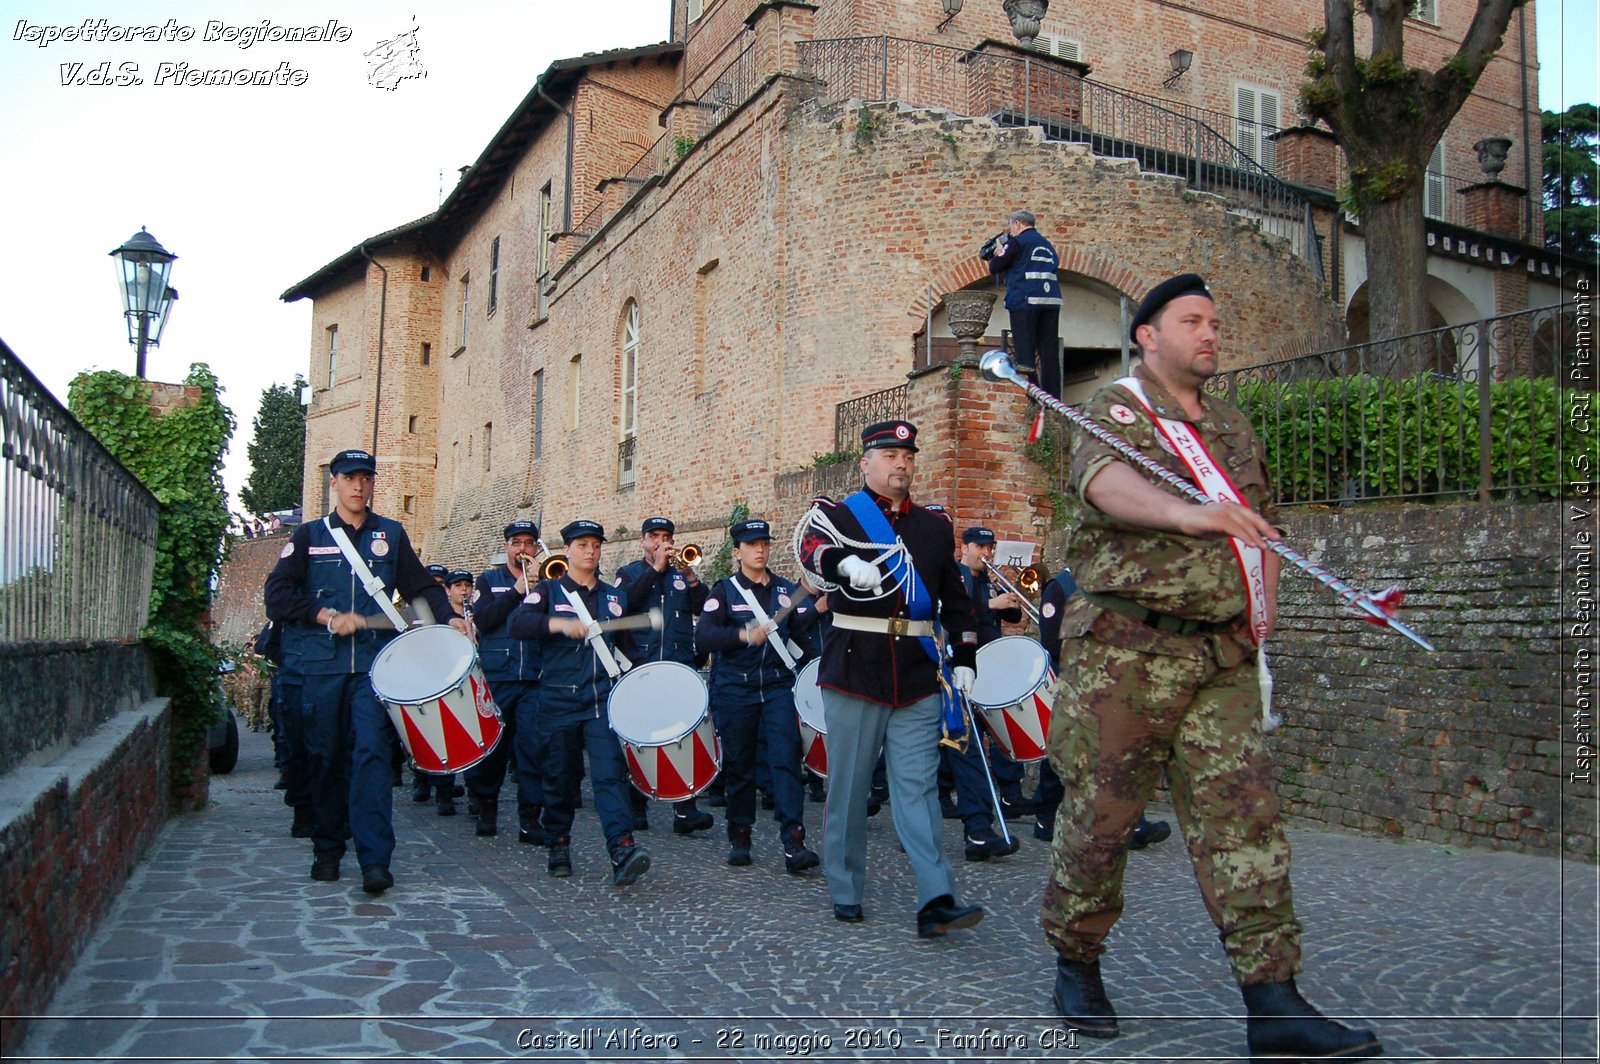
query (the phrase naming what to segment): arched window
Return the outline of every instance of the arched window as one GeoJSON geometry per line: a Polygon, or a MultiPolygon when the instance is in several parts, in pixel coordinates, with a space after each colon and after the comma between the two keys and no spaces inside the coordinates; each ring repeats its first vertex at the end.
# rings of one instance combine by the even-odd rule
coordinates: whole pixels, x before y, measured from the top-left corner
{"type": "Polygon", "coordinates": [[[627,305],[622,325],[622,337],[620,363],[620,401],[619,422],[620,434],[618,458],[619,487],[631,486],[635,479],[635,439],[637,435],[638,369],[641,345],[640,311],[637,303],[630,301],[627,305]]]}

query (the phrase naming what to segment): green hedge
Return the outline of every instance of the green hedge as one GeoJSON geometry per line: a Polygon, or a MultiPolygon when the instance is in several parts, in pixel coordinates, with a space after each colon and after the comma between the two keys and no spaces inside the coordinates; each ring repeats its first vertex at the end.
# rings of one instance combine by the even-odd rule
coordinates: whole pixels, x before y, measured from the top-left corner
{"type": "MultiPolygon", "coordinates": [[[[1249,382],[1238,385],[1232,397],[1256,427],[1266,447],[1269,466],[1280,502],[1295,502],[1398,495],[1477,494],[1480,480],[1479,385],[1426,377],[1397,379],[1360,374],[1332,379],[1291,383],[1249,382]]],[[[1490,413],[1490,474],[1494,489],[1516,488],[1521,495],[1559,497],[1562,483],[1573,478],[1571,462],[1558,454],[1558,443],[1566,455],[1595,451],[1595,436],[1567,417],[1572,394],[1562,395],[1551,378],[1491,382],[1487,389],[1490,413]]]]}

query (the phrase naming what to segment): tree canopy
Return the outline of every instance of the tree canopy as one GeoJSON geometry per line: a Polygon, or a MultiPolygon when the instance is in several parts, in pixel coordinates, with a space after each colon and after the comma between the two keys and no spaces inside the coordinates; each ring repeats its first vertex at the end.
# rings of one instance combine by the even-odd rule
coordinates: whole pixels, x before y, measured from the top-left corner
{"type": "Polygon", "coordinates": [[[1543,111],[1543,192],[1545,212],[1546,245],[1575,258],[1587,258],[1592,266],[1600,255],[1600,209],[1596,209],[1600,201],[1600,116],[1594,103],[1580,103],[1562,113],[1543,111]]]}
{"type": "Polygon", "coordinates": [[[292,386],[275,384],[263,391],[258,412],[252,423],[252,438],[246,449],[251,466],[250,478],[240,492],[241,501],[250,512],[258,514],[295,508],[302,500],[305,443],[305,410],[298,397],[305,382],[298,374],[292,386]]]}

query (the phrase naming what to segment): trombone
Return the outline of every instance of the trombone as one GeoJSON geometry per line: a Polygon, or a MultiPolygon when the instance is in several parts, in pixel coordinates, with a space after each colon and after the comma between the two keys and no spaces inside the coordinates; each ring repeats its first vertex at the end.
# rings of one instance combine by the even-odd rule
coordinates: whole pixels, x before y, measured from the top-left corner
{"type": "Polygon", "coordinates": [[[1037,607],[1030,596],[1039,593],[1041,586],[1040,572],[1036,566],[1030,565],[1017,571],[1014,578],[1007,576],[1002,566],[988,565],[987,569],[990,574],[992,582],[1004,593],[1009,593],[1017,599],[1026,620],[1036,626],[1040,625],[1040,616],[1037,607]]]}
{"type": "Polygon", "coordinates": [[[539,553],[531,557],[523,557],[522,562],[525,568],[535,558],[540,559],[534,572],[538,580],[559,580],[569,568],[566,554],[551,552],[541,537],[537,541],[539,553]]]}

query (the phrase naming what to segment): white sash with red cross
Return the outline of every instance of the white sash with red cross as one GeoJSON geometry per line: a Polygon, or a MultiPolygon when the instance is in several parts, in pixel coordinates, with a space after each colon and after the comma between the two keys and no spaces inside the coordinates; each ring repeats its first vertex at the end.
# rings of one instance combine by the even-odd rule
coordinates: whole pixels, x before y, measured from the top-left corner
{"type": "MultiPolygon", "coordinates": [[[[1230,502],[1249,508],[1249,504],[1186,422],[1162,417],[1152,408],[1138,379],[1130,376],[1116,382],[1134,395],[1173,451],[1186,465],[1196,486],[1213,499],[1230,502]]],[[[1263,551],[1230,536],[1230,543],[1239,565],[1247,593],[1250,632],[1253,642],[1258,646],[1266,639],[1268,610],[1263,551]]]]}

